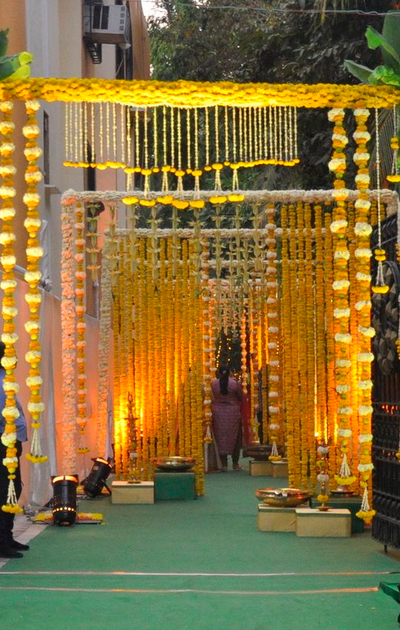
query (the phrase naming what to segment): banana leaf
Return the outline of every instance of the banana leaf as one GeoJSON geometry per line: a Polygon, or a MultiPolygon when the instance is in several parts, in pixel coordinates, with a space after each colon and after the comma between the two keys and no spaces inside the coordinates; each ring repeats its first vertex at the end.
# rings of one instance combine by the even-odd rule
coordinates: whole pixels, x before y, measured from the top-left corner
{"type": "MultiPolygon", "coordinates": [[[[393,48],[396,52],[398,58],[400,59],[400,11],[395,11],[393,12],[389,12],[385,17],[382,31],[382,35],[385,39],[393,48]]],[[[385,65],[392,66],[390,62],[391,55],[387,53],[387,52],[384,48],[382,51],[383,58],[385,65]]]]}
{"type": "Polygon", "coordinates": [[[6,54],[8,46],[8,35],[9,29],[5,29],[0,31],[0,57],[4,56],[6,54]]]}
{"type": "Polygon", "coordinates": [[[30,53],[24,52],[13,55],[0,57],[0,81],[7,78],[20,79],[27,78],[30,74],[30,67],[28,64],[32,61],[33,57],[30,53]]]}
{"type": "Polygon", "coordinates": [[[367,67],[357,63],[351,60],[345,60],[344,66],[351,74],[364,83],[369,83],[369,79],[374,70],[367,67]]]}
{"type": "Polygon", "coordinates": [[[393,86],[400,89],[400,74],[397,74],[393,69],[387,66],[383,65],[375,68],[369,78],[369,82],[373,85],[377,85],[381,83],[393,86]]]}
{"type": "MultiPolygon", "coordinates": [[[[385,60],[387,64],[391,68],[396,71],[400,71],[400,58],[395,49],[386,39],[384,36],[377,31],[373,27],[369,26],[367,29],[365,34],[369,48],[373,50],[378,49],[376,48],[381,47],[384,52],[386,57],[385,60]]],[[[400,28],[400,20],[398,20],[398,28],[400,28]]]]}

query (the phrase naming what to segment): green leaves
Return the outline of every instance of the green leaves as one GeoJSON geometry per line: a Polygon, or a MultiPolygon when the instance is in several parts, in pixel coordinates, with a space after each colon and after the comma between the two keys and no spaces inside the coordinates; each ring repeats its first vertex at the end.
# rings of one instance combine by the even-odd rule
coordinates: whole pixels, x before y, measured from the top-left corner
{"type": "Polygon", "coordinates": [[[347,59],[344,63],[344,67],[354,76],[362,82],[365,83],[369,83],[370,76],[373,72],[373,70],[355,62],[347,59]]]}
{"type": "Polygon", "coordinates": [[[25,79],[29,77],[30,73],[30,64],[33,59],[33,55],[27,52],[23,52],[8,56],[6,55],[8,44],[8,35],[9,29],[0,31],[0,80],[9,79],[25,79]]]}
{"type": "Polygon", "coordinates": [[[400,11],[390,12],[385,18],[383,30],[382,34],[372,27],[368,27],[365,34],[369,48],[373,50],[381,48],[385,64],[379,66],[372,70],[353,61],[347,59],[344,63],[344,67],[354,76],[364,83],[368,83],[372,85],[378,85],[383,84],[392,86],[400,89],[400,11]]]}
{"type": "MultiPolygon", "coordinates": [[[[395,49],[387,39],[381,34],[369,25],[366,32],[366,37],[368,45],[370,49],[374,50],[380,47],[389,55],[388,60],[391,67],[396,70],[396,69],[400,70],[400,58],[395,49]]],[[[400,20],[397,19],[398,23],[398,27],[400,30],[400,20]]]]}
{"type": "Polygon", "coordinates": [[[8,35],[9,29],[5,29],[0,31],[0,57],[4,56],[6,54],[8,45],[8,35]]]}

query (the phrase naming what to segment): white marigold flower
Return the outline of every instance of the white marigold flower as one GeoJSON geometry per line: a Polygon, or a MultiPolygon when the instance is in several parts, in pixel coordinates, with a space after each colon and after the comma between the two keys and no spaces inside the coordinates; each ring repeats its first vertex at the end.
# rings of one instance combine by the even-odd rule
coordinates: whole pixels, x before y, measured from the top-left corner
{"type": "Polygon", "coordinates": [[[17,434],[14,432],[10,433],[3,433],[1,437],[1,441],[6,447],[10,447],[13,446],[17,439],[17,434]]]}
{"type": "Polygon", "coordinates": [[[370,405],[360,405],[358,409],[358,412],[360,416],[364,416],[369,415],[373,413],[373,407],[370,405]]]}
{"type": "Polygon", "coordinates": [[[268,348],[271,349],[271,350],[276,348],[277,346],[278,345],[274,342],[269,342],[268,344],[268,348]]]}
{"type": "Polygon", "coordinates": [[[26,182],[29,183],[37,183],[41,181],[43,176],[42,175],[40,171],[35,171],[37,172],[26,172],[24,176],[26,182]]]}
{"type": "Polygon", "coordinates": [[[350,344],[352,340],[352,335],[348,333],[336,333],[335,336],[335,340],[337,343],[341,343],[350,344]]]}
{"type": "Polygon", "coordinates": [[[369,274],[366,274],[361,272],[357,272],[356,277],[357,281],[364,282],[371,282],[372,278],[373,277],[369,274]]]}
{"type": "Polygon", "coordinates": [[[10,382],[4,381],[3,384],[3,388],[5,392],[13,392],[18,393],[19,389],[19,387],[18,383],[14,382],[10,382]]]}
{"type": "Polygon", "coordinates": [[[27,408],[28,406],[28,411],[32,414],[41,413],[43,412],[45,407],[43,402],[38,403],[28,402],[27,408]]]}
{"type": "Polygon", "coordinates": [[[345,359],[336,359],[335,363],[336,367],[341,368],[350,368],[351,366],[351,360],[345,359]]]}
{"type": "Polygon", "coordinates": [[[18,312],[17,308],[13,307],[6,306],[2,306],[2,313],[3,317],[10,319],[14,318],[17,316],[18,312]]]}
{"type": "Polygon", "coordinates": [[[24,125],[22,129],[22,131],[23,135],[27,138],[37,138],[40,132],[40,129],[38,125],[32,125],[34,124],[30,125],[24,125]]]}
{"type": "Polygon", "coordinates": [[[269,380],[273,382],[279,382],[279,380],[280,380],[278,375],[269,375],[269,380]]]}
{"type": "Polygon", "coordinates": [[[27,293],[25,296],[25,299],[28,304],[40,304],[42,300],[41,301],[41,297],[40,293],[38,294],[27,293]]]}
{"type": "Polygon", "coordinates": [[[373,388],[373,384],[372,380],[368,379],[363,380],[358,382],[358,389],[363,390],[370,390],[373,388]]]}
{"type": "Polygon", "coordinates": [[[16,194],[16,190],[14,187],[8,186],[0,186],[0,196],[4,199],[8,199],[14,197],[16,194]]]}
{"type": "Polygon", "coordinates": [[[16,419],[20,417],[20,412],[17,407],[13,406],[9,407],[5,407],[2,411],[2,414],[4,418],[12,418],[16,419]]]}
{"type": "Polygon", "coordinates": [[[369,185],[370,183],[370,176],[366,174],[358,174],[357,176],[356,174],[355,181],[357,183],[362,183],[366,185],[369,185]]]}
{"type": "Polygon", "coordinates": [[[17,284],[16,280],[2,280],[0,283],[0,287],[3,291],[7,291],[11,289],[15,289],[17,285],[17,284]]]}
{"type": "Polygon", "coordinates": [[[38,363],[41,359],[41,352],[39,351],[30,351],[25,354],[25,358],[28,363],[38,363]]]}
{"type": "Polygon", "coordinates": [[[340,394],[348,392],[350,388],[349,387],[348,385],[339,385],[335,388],[337,392],[338,393],[340,394]]]}
{"type": "Polygon", "coordinates": [[[369,223],[365,222],[357,222],[355,225],[354,231],[357,236],[369,236],[372,232],[372,227],[369,223]]]}
{"type": "Polygon", "coordinates": [[[368,248],[360,248],[355,250],[355,257],[358,258],[371,258],[372,256],[372,250],[368,248]]]}
{"type": "Polygon", "coordinates": [[[366,152],[364,153],[359,152],[355,152],[353,157],[353,161],[357,164],[361,162],[368,162],[370,158],[370,154],[366,152]]]}
{"type": "Polygon", "coordinates": [[[9,142],[5,143],[1,143],[0,146],[0,155],[4,157],[6,157],[12,154],[15,150],[15,145],[12,143],[9,142]]]}
{"type": "Polygon", "coordinates": [[[346,280],[343,280],[339,281],[335,281],[332,283],[332,287],[334,291],[341,291],[348,290],[350,286],[350,281],[346,280]]]}
{"type": "Polygon", "coordinates": [[[364,309],[364,308],[368,308],[368,309],[372,307],[372,304],[370,300],[363,300],[356,302],[355,306],[356,310],[360,311],[364,309]]]}
{"type": "Polygon", "coordinates": [[[273,414],[277,414],[279,411],[279,407],[273,406],[270,405],[268,408],[270,413],[273,414]]]}
{"type": "Polygon", "coordinates": [[[346,406],[344,407],[339,407],[338,410],[338,414],[343,415],[352,415],[353,411],[353,410],[350,406],[346,406]]]}
{"type": "Polygon", "coordinates": [[[365,362],[369,363],[373,362],[374,358],[374,357],[373,353],[369,352],[365,352],[367,353],[359,353],[357,356],[357,361],[360,362],[365,362]]]}
{"type": "Polygon", "coordinates": [[[275,391],[270,391],[269,393],[269,397],[272,398],[277,398],[279,397],[279,393],[275,391]]]}
{"type": "Polygon", "coordinates": [[[267,315],[268,318],[272,318],[273,319],[278,317],[278,314],[275,312],[268,312],[267,315]]]}
{"type": "Polygon", "coordinates": [[[17,334],[15,333],[2,333],[1,338],[4,344],[9,345],[13,345],[17,342],[19,338],[17,334]]]}
{"type": "Polygon", "coordinates": [[[36,100],[29,100],[25,102],[25,106],[27,110],[32,110],[30,111],[35,112],[39,110],[40,108],[40,102],[36,100]]]}
{"type": "Polygon", "coordinates": [[[357,131],[353,133],[353,138],[356,140],[363,140],[367,143],[371,138],[371,136],[369,132],[365,131],[357,131]]]}
{"type": "Polygon", "coordinates": [[[267,287],[270,288],[276,288],[278,285],[279,284],[275,281],[268,281],[266,284],[267,287]]]}
{"type": "Polygon", "coordinates": [[[11,101],[1,101],[0,104],[0,111],[4,113],[8,113],[12,112],[13,108],[13,102],[11,101]]]}
{"type": "Polygon", "coordinates": [[[360,434],[358,438],[360,444],[365,443],[372,442],[373,436],[372,434],[360,434]]]}
{"type": "Polygon", "coordinates": [[[273,431],[278,431],[280,429],[280,425],[279,424],[271,423],[270,425],[270,429],[273,431]]]}
{"type": "Polygon", "coordinates": [[[340,437],[348,438],[352,436],[352,432],[353,433],[351,429],[340,429],[340,427],[337,431],[337,436],[340,437]]]}
{"type": "Polygon", "coordinates": [[[15,128],[15,124],[13,122],[9,121],[3,121],[1,122],[0,123],[0,133],[4,135],[5,135],[9,134],[13,132],[15,128]]]}
{"type": "Polygon", "coordinates": [[[14,266],[16,263],[16,257],[13,255],[2,255],[4,256],[0,256],[0,261],[1,263],[4,267],[9,266],[7,267],[14,266]]]}
{"type": "Polygon", "coordinates": [[[360,472],[364,472],[371,471],[374,469],[374,465],[371,463],[367,463],[369,464],[359,464],[358,467],[358,471],[360,472]]]}
{"type": "Polygon", "coordinates": [[[4,246],[13,242],[17,239],[14,233],[10,232],[0,232],[0,244],[4,246]]]}
{"type": "Polygon", "coordinates": [[[42,247],[29,247],[25,250],[28,258],[33,258],[38,259],[43,257],[43,251],[42,247]]]}
{"type": "Polygon", "coordinates": [[[16,169],[14,165],[2,165],[4,166],[0,166],[0,174],[2,177],[11,176],[15,175],[16,171],[16,169]]]}
{"type": "Polygon", "coordinates": [[[37,283],[41,280],[42,274],[40,271],[28,271],[24,273],[24,278],[27,283],[32,284],[37,283]]]}
{"type": "Polygon", "coordinates": [[[332,133],[332,140],[335,141],[335,140],[341,142],[345,147],[348,143],[348,139],[347,136],[342,134],[338,134],[334,133],[333,135],[332,133]]]}
{"type": "Polygon", "coordinates": [[[328,162],[328,166],[329,170],[334,172],[345,167],[346,163],[345,159],[338,158],[334,158],[328,162]]]}
{"type": "Polygon", "coordinates": [[[353,113],[356,118],[360,116],[368,118],[370,115],[370,110],[366,108],[356,108],[353,113]]]}
{"type": "Polygon", "coordinates": [[[328,119],[330,122],[334,122],[336,117],[344,117],[344,109],[342,108],[332,108],[332,109],[328,111],[328,119]]]}
{"type": "Polygon", "coordinates": [[[6,466],[10,464],[17,464],[18,462],[18,458],[14,457],[6,457],[5,459],[4,457],[2,461],[4,466],[6,466]]]}
{"type": "Polygon", "coordinates": [[[40,328],[40,323],[35,321],[29,321],[24,324],[24,326],[27,333],[28,331],[28,334],[35,333],[39,332],[40,328]]]}
{"type": "Polygon", "coordinates": [[[272,367],[278,367],[280,366],[280,362],[277,360],[273,360],[275,361],[270,361],[269,365],[272,367]]]}
{"type": "Polygon", "coordinates": [[[37,230],[41,229],[41,220],[38,218],[27,217],[24,221],[24,227],[29,231],[33,228],[37,230]]]}
{"type": "Polygon", "coordinates": [[[350,256],[350,254],[348,250],[342,250],[338,251],[335,251],[334,255],[334,259],[336,260],[339,259],[349,260],[350,256]]]}
{"type": "Polygon", "coordinates": [[[359,326],[358,329],[361,334],[367,337],[372,338],[376,335],[376,332],[374,328],[372,327],[367,327],[359,326]]]}
{"type": "Polygon", "coordinates": [[[33,377],[27,377],[26,382],[27,386],[32,389],[36,388],[40,388],[40,387],[43,383],[43,379],[39,376],[35,376],[33,377]]]}
{"type": "Polygon", "coordinates": [[[335,308],[334,311],[334,318],[338,319],[343,318],[349,318],[350,316],[350,308],[341,309],[337,308],[335,308]]]}
{"type": "Polygon", "coordinates": [[[42,149],[39,147],[30,147],[32,148],[28,148],[24,149],[24,153],[25,157],[28,161],[33,161],[39,158],[42,154],[42,149]]]}
{"type": "Polygon", "coordinates": [[[332,233],[336,233],[340,231],[341,230],[346,229],[348,225],[347,221],[343,219],[339,220],[337,220],[332,222],[330,225],[330,229],[332,233]]]}

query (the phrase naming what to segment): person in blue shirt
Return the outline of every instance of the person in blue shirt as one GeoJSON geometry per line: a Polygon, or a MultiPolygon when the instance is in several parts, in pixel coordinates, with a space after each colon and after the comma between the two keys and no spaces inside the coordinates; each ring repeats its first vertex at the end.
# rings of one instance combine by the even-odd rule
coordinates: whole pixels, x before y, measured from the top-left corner
{"type": "MultiPolygon", "coordinates": [[[[8,484],[8,470],[3,464],[3,460],[6,456],[7,447],[3,443],[1,439],[5,429],[5,419],[0,412],[0,557],[5,558],[19,558],[23,557],[21,551],[29,549],[29,546],[18,542],[13,537],[14,514],[8,513],[1,510],[1,506],[6,504],[7,500],[8,484]]],[[[17,497],[19,498],[22,488],[19,458],[22,452],[22,442],[27,441],[27,426],[23,410],[17,397],[16,404],[20,414],[15,422],[17,430],[17,440],[15,445],[17,449],[18,467],[16,470],[15,487],[17,497]]],[[[5,406],[5,393],[3,387],[3,383],[6,373],[1,363],[5,351],[5,347],[4,343],[0,341],[0,410],[3,410],[5,406]]]]}

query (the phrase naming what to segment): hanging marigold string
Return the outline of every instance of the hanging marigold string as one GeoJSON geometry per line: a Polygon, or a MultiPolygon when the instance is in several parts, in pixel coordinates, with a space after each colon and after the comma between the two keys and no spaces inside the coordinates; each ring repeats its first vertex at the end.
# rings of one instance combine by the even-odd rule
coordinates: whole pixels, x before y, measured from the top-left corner
{"type": "Polygon", "coordinates": [[[8,487],[6,503],[1,506],[2,511],[13,514],[23,512],[19,506],[14,482],[18,465],[18,460],[16,444],[17,438],[16,420],[19,416],[20,412],[17,407],[16,395],[19,388],[14,375],[17,362],[15,347],[18,337],[15,331],[15,318],[18,313],[15,302],[14,293],[17,284],[14,275],[14,269],[16,262],[14,247],[15,237],[13,224],[16,212],[13,206],[13,199],[16,194],[13,177],[16,171],[13,164],[12,155],[15,149],[13,138],[14,124],[12,120],[13,104],[9,101],[0,102],[0,111],[2,115],[0,122],[0,173],[3,179],[0,189],[2,229],[0,235],[0,242],[3,247],[0,258],[2,269],[1,287],[4,293],[2,300],[2,315],[4,322],[1,339],[5,345],[4,355],[1,362],[5,372],[3,387],[5,395],[5,404],[2,414],[5,421],[5,427],[1,440],[6,449],[6,455],[0,463],[7,468],[8,476],[8,487]]]}
{"type": "Polygon", "coordinates": [[[40,328],[39,315],[41,300],[41,296],[38,286],[42,275],[39,268],[39,262],[43,255],[43,251],[38,236],[41,226],[40,214],[38,208],[40,200],[37,187],[42,177],[37,161],[41,153],[37,140],[39,133],[36,116],[40,106],[39,101],[27,101],[25,105],[27,120],[22,130],[26,140],[24,153],[28,164],[25,173],[25,180],[27,184],[27,190],[23,198],[27,208],[26,218],[24,224],[28,234],[28,239],[26,252],[27,260],[27,270],[24,277],[29,286],[29,290],[25,297],[29,307],[29,320],[25,323],[25,328],[30,336],[29,351],[26,358],[29,364],[29,375],[27,379],[27,384],[30,390],[30,399],[28,403],[28,409],[32,419],[31,426],[33,430],[30,451],[26,456],[32,463],[42,463],[48,459],[43,453],[39,437],[40,419],[44,409],[41,393],[42,380],[40,371],[41,353],[41,347],[39,338],[40,328]]]}
{"type": "MultiPolygon", "coordinates": [[[[370,236],[372,232],[372,227],[369,222],[370,203],[367,192],[370,182],[368,166],[369,156],[367,149],[367,144],[370,138],[366,125],[369,115],[369,109],[355,109],[354,114],[357,126],[354,135],[357,148],[354,154],[354,160],[358,169],[356,180],[356,184],[359,194],[355,206],[356,210],[355,231],[357,246],[355,253],[356,258],[358,298],[355,307],[357,312],[358,332],[358,353],[357,358],[359,383],[358,381],[359,403],[358,409],[359,425],[359,438],[360,454],[358,468],[360,475],[360,485],[363,490],[363,496],[361,508],[357,515],[367,523],[371,522],[375,512],[370,506],[370,499],[368,488],[373,466],[371,457],[372,443],[371,425],[373,408],[371,402],[372,383],[371,378],[371,364],[373,357],[371,350],[371,339],[375,334],[374,328],[370,325],[371,313],[370,290],[371,286],[370,261],[372,254],[370,247],[370,236]]],[[[378,272],[385,255],[380,242],[375,252],[375,256],[378,262],[378,272]]],[[[378,276],[377,287],[373,287],[373,291],[384,289],[384,284],[378,276]]],[[[376,116],[376,130],[379,135],[378,119],[376,116]]],[[[381,166],[377,158],[377,174],[381,166]]],[[[377,135],[377,155],[379,152],[379,143],[377,135]]],[[[378,196],[378,215],[379,213],[380,200],[378,196]]],[[[378,191],[379,189],[379,174],[378,176],[378,191]]]]}

